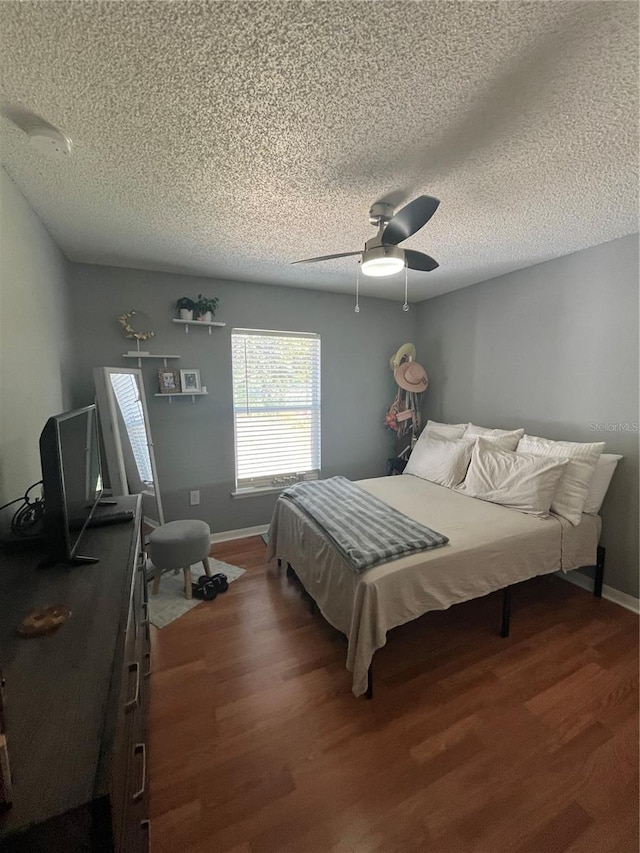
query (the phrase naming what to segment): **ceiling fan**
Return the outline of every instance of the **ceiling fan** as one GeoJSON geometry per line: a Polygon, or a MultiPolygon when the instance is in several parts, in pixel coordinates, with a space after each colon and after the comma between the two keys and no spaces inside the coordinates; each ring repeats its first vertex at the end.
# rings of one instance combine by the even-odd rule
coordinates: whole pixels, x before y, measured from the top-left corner
{"type": "Polygon", "coordinates": [[[363,274],[370,276],[386,276],[394,274],[405,268],[429,272],[440,266],[433,258],[419,251],[401,248],[397,245],[418,231],[429,221],[436,211],[440,203],[438,199],[424,195],[418,197],[403,207],[395,215],[393,205],[385,202],[376,202],[369,211],[369,222],[378,228],[378,234],[365,243],[365,247],[362,251],[341,253],[295,261],[294,264],[319,262],[342,257],[361,255],[361,269],[363,274]]]}

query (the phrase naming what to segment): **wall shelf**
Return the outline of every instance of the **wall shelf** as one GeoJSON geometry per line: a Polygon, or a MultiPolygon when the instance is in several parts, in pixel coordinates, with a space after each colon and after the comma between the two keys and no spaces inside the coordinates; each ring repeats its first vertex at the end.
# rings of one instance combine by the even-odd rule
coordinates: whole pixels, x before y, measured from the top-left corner
{"type": "Polygon", "coordinates": [[[123,354],[123,358],[147,358],[170,359],[178,359],[182,356],[173,354],[173,355],[156,354],[148,353],[137,353],[132,351],[128,353],[123,354]]]}
{"type": "Polygon", "coordinates": [[[187,391],[189,392],[179,392],[157,393],[154,394],[155,397],[162,397],[169,398],[169,402],[172,403],[172,398],[177,397],[191,397],[192,402],[195,402],[195,397],[200,396],[204,396],[208,395],[208,391],[197,391],[193,392],[187,391]]]}
{"type": "Polygon", "coordinates": [[[167,367],[167,360],[174,359],[179,359],[181,355],[169,355],[146,353],[131,352],[123,354],[122,357],[128,359],[137,359],[139,368],[142,368],[141,361],[143,359],[159,359],[163,360],[163,365],[167,367]]]}
{"type": "Polygon", "coordinates": [[[212,334],[212,327],[225,327],[227,323],[214,321],[210,322],[195,320],[172,319],[172,322],[176,324],[184,325],[186,334],[189,334],[189,326],[202,327],[207,327],[210,335],[212,334]]]}

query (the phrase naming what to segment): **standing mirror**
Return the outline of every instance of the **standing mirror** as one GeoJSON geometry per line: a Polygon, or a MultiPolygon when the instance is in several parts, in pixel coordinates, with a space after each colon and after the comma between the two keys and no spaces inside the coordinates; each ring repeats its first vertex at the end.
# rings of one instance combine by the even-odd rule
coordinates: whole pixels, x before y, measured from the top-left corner
{"type": "Polygon", "coordinates": [[[164,523],[163,511],[141,369],[99,367],[94,369],[94,379],[110,485],[113,495],[142,494],[144,521],[153,527],[164,523]]]}

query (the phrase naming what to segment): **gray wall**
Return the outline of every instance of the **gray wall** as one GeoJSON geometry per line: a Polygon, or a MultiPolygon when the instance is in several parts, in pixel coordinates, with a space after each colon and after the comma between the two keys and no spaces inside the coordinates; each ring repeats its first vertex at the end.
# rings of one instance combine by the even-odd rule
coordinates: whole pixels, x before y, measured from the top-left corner
{"type": "Polygon", "coordinates": [[[77,372],[74,385],[75,404],[85,404],[93,399],[93,366],[136,366],[120,357],[134,345],[125,338],[117,321],[118,314],[131,309],[146,313],[156,337],[143,346],[151,352],[182,355],[175,368],[199,368],[210,396],[195,399],[168,400],[156,398],[158,361],[142,364],[166,519],[196,517],[206,520],[215,532],[268,523],[276,495],[231,499],[230,494],[234,486],[234,457],[230,336],[232,327],[317,332],[322,337],[322,476],[341,474],[355,479],[385,474],[386,457],[393,453],[394,439],[382,426],[384,414],[397,390],[388,363],[398,346],[415,338],[417,307],[406,314],[401,311],[401,300],[361,299],[361,314],[355,315],[353,297],[287,288],[219,281],[188,276],[85,265],[70,264],[75,319],[73,336],[77,346],[77,372]],[[228,324],[208,335],[205,329],[194,329],[186,336],[183,327],[171,323],[176,299],[182,296],[196,297],[200,292],[221,299],[216,319],[228,324]],[[189,493],[193,489],[201,490],[201,507],[189,507],[189,493]]]}
{"type": "MultiPolygon", "coordinates": [[[[43,225],[6,172],[0,167],[0,505],[22,494],[28,486],[41,478],[38,439],[46,418],[69,407],[70,356],[68,315],[69,311],[65,260],[43,225]]],[[[5,511],[2,519],[5,525],[13,511],[5,511]]]]}
{"type": "Polygon", "coordinates": [[[483,426],[510,428],[525,427],[527,432],[551,438],[580,441],[606,441],[607,451],[623,454],[602,510],[603,524],[602,542],[607,548],[606,583],[632,596],[638,597],[638,425],[639,362],[638,343],[638,235],[633,235],[423,302],[419,307],[416,345],[430,376],[429,392],[425,395],[425,413],[433,419],[454,422],[471,421],[483,426]],[[612,425],[604,432],[593,430],[593,424],[612,425]]]}
{"type": "Polygon", "coordinates": [[[231,327],[315,331],[322,335],[323,475],[343,474],[353,478],[381,475],[395,442],[380,424],[396,390],[387,361],[400,344],[413,339],[431,378],[424,413],[441,421],[472,421],[486,426],[525,427],[528,432],[561,439],[607,440],[607,450],[623,454],[603,509],[603,542],[607,547],[607,584],[638,597],[638,238],[637,234],[427,301],[404,315],[399,301],[363,300],[361,315],[354,315],[352,297],[183,276],[67,263],[42,224],[4,170],[0,169],[0,503],[11,499],[40,477],[38,436],[48,415],[94,400],[91,370],[96,365],[133,366],[120,355],[133,346],[123,336],[116,316],[132,307],[146,314],[157,335],[147,346],[150,351],[182,354],[175,367],[199,367],[210,394],[195,401],[155,399],[157,362],[144,362],[145,381],[167,518],[202,517],[217,531],[267,523],[275,497],[230,499],[234,476],[230,338],[231,327]],[[228,324],[209,335],[200,328],[188,335],[170,320],[176,298],[201,292],[221,298],[218,318],[228,324]],[[201,507],[188,507],[188,491],[201,489],[201,507]],[[593,429],[594,423],[610,426],[604,433],[593,429]]]}

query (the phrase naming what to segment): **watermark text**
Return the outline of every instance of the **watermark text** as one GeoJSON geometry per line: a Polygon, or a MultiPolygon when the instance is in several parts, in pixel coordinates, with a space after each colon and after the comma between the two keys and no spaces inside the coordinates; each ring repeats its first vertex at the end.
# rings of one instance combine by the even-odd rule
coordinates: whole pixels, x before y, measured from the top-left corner
{"type": "Polygon", "coordinates": [[[590,430],[596,432],[609,432],[632,433],[639,433],[639,424],[634,422],[592,422],[588,424],[590,430]]]}

